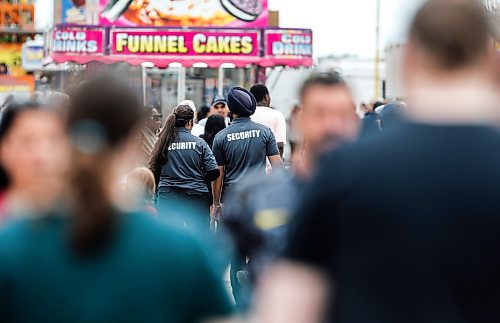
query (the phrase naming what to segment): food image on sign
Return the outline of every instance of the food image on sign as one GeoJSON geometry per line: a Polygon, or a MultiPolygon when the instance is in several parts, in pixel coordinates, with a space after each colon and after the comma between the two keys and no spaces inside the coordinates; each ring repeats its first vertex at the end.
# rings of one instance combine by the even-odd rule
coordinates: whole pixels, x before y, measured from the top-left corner
{"type": "Polygon", "coordinates": [[[100,24],[105,25],[128,26],[145,26],[149,27],[180,26],[200,27],[205,26],[244,27],[265,27],[267,24],[267,0],[100,0],[101,7],[100,24]]]}
{"type": "Polygon", "coordinates": [[[232,15],[237,18],[244,21],[254,21],[259,15],[262,11],[262,3],[258,0],[221,0],[221,3],[226,10],[232,15]]]}

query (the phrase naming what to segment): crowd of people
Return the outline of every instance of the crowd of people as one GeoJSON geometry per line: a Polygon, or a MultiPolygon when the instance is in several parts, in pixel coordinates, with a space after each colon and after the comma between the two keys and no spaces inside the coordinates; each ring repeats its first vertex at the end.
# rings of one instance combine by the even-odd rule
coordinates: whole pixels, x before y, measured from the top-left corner
{"type": "Polygon", "coordinates": [[[117,77],[103,75],[81,82],[67,95],[56,95],[43,102],[16,103],[12,98],[1,109],[0,124],[0,322],[219,322],[245,321],[262,323],[370,322],[500,322],[497,306],[500,301],[499,260],[500,205],[495,197],[500,190],[500,122],[497,60],[485,15],[478,2],[466,0],[430,0],[422,6],[411,25],[404,63],[405,101],[374,102],[360,107],[364,117],[360,120],[352,92],[338,72],[312,72],[299,89],[299,103],[293,108],[287,123],[283,114],[271,107],[271,92],[261,83],[250,88],[232,87],[225,97],[215,97],[210,107],[197,108],[192,100],[181,101],[166,120],[157,107],[142,106],[134,91],[117,77]],[[287,140],[292,151],[285,157],[287,140]],[[225,281],[227,267],[231,288],[225,281]]]}

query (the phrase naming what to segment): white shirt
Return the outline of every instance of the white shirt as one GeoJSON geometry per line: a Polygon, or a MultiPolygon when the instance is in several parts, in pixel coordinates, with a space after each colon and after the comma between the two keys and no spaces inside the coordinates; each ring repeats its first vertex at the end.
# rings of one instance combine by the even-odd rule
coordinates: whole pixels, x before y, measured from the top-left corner
{"type": "Polygon", "coordinates": [[[204,134],[204,126],[202,126],[198,124],[194,123],[196,124],[193,124],[193,128],[192,128],[191,132],[194,136],[198,137],[204,134]]]}
{"type": "Polygon", "coordinates": [[[279,111],[268,107],[257,106],[255,113],[251,116],[251,120],[271,128],[274,135],[277,143],[286,143],[286,121],[283,114],[279,111]]]}

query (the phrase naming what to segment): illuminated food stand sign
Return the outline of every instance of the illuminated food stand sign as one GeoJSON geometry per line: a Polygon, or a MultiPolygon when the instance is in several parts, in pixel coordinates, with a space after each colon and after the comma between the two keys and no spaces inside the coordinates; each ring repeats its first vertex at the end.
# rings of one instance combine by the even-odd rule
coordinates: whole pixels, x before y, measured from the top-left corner
{"type": "Polygon", "coordinates": [[[105,63],[126,62],[132,65],[138,65],[144,62],[150,62],[159,67],[167,67],[172,63],[179,63],[184,66],[188,67],[198,63],[204,63],[209,67],[216,68],[226,63],[231,63],[238,67],[244,67],[250,64],[266,67],[281,65],[295,67],[303,66],[309,68],[312,64],[312,31],[299,29],[237,29],[191,28],[187,29],[177,28],[142,28],[87,26],[66,26],[62,25],[54,28],[51,33],[49,52],[53,60],[58,63],[70,61],[82,64],[92,61],[100,61],[105,63]]]}

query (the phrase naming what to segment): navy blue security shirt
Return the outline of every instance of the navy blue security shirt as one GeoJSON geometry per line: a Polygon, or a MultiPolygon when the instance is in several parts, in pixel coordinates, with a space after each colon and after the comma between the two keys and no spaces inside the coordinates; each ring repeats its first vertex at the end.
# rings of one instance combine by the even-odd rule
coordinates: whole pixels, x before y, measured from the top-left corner
{"type": "Polygon", "coordinates": [[[284,251],[286,243],[286,236],[292,215],[301,196],[301,192],[306,183],[289,170],[281,168],[274,171],[268,176],[255,175],[246,179],[244,184],[237,187],[230,195],[225,203],[223,212],[224,224],[229,230],[239,251],[251,259],[246,269],[253,275],[257,275],[279,255],[284,251]]]}
{"type": "Polygon", "coordinates": [[[264,174],[266,167],[266,157],[278,155],[279,152],[275,138],[270,128],[254,122],[248,117],[241,117],[234,120],[231,125],[218,133],[214,140],[213,149],[214,155],[219,166],[225,166],[224,185],[228,185],[237,184],[241,180],[254,171],[260,171],[264,174]]]}
{"type": "Polygon", "coordinates": [[[191,134],[187,128],[178,128],[178,137],[168,146],[167,161],[162,167],[158,188],[173,188],[196,191],[202,193],[208,193],[208,189],[205,180],[205,176],[208,172],[219,169],[213,154],[208,145],[204,140],[191,134]]]}

